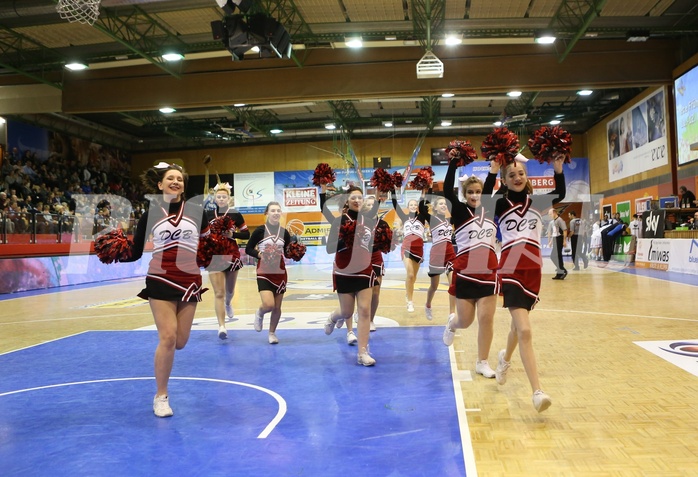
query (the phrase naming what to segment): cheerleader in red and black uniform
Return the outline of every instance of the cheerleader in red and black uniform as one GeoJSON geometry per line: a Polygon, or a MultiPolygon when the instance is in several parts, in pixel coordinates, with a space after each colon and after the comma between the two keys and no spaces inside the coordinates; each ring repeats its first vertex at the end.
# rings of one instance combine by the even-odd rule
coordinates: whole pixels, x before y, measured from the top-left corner
{"type": "Polygon", "coordinates": [[[401,250],[406,271],[406,278],[405,285],[406,289],[407,309],[408,312],[414,312],[413,298],[414,286],[420,265],[423,260],[424,250],[424,241],[425,225],[427,222],[428,211],[424,198],[426,191],[422,191],[422,196],[419,202],[413,199],[408,202],[408,212],[406,215],[398,205],[394,192],[392,200],[396,213],[403,223],[403,235],[402,250],[401,250]]]}
{"type": "Polygon", "coordinates": [[[205,219],[202,207],[184,200],[188,176],[179,165],[161,163],[145,172],[141,178],[146,189],[152,192],[160,192],[162,196],[152,199],[149,209],[142,215],[135,233],[131,258],[122,262],[138,260],[142,255],[147,237],[153,235],[153,250],[146,278],[146,287],[137,295],[149,301],[160,339],[155,354],[155,374],[157,389],[153,406],[155,416],[168,417],[174,414],[169,405],[168,392],[168,382],[173,364],[175,351],[184,348],[189,338],[196,307],[203,293],[201,273],[196,259],[199,238],[209,234],[208,223],[205,219]]]}
{"type": "Polygon", "coordinates": [[[488,378],[495,378],[495,373],[487,362],[493,337],[494,316],[499,288],[497,278],[498,263],[496,253],[496,224],[485,216],[486,212],[481,202],[483,187],[483,181],[475,176],[468,177],[461,186],[466,203],[461,202],[453,191],[458,160],[451,160],[444,182],[444,195],[451,203],[451,212],[457,248],[457,254],[453,264],[454,274],[448,293],[456,298],[456,314],[450,317],[443,334],[444,345],[449,346],[453,343],[456,330],[468,328],[473,322],[477,311],[478,328],[476,373],[488,378]]]}
{"type": "MultiPolygon", "coordinates": [[[[532,189],[524,163],[520,160],[515,160],[501,167],[501,178],[507,189],[505,197],[497,200],[495,208],[495,217],[501,237],[502,246],[499,267],[499,276],[501,281],[505,307],[509,309],[512,320],[506,348],[498,353],[498,365],[495,371],[497,382],[504,385],[514,350],[519,345],[521,358],[533,392],[532,401],[538,413],[546,410],[551,404],[551,399],[540,387],[536,361],[532,341],[532,335],[529,314],[537,302],[540,288],[542,263],[541,250],[542,221],[541,214],[533,205],[532,189]]],[[[558,155],[553,162],[555,186],[553,204],[564,199],[566,190],[563,169],[564,155],[558,155]]],[[[549,204],[550,195],[536,196],[537,202],[546,197],[549,204]]]]}
{"type": "MultiPolygon", "coordinates": [[[[427,291],[427,297],[425,307],[426,318],[431,321],[433,317],[431,305],[439,284],[441,275],[445,274],[450,287],[452,281],[453,262],[456,256],[452,242],[452,232],[451,221],[447,218],[448,210],[448,203],[445,197],[436,197],[431,205],[433,214],[428,214],[427,218],[430,228],[432,240],[432,246],[429,258],[429,269],[430,285],[427,291]]],[[[456,303],[455,298],[449,294],[449,319],[454,315],[456,303]]]]}
{"type": "Polygon", "coordinates": [[[336,254],[333,266],[333,287],[337,293],[339,301],[339,309],[332,312],[325,323],[325,334],[331,334],[335,327],[340,327],[353,315],[355,301],[358,308],[358,341],[359,349],[357,359],[358,363],[364,366],[373,366],[376,360],[370,355],[368,346],[372,297],[372,289],[376,283],[377,277],[371,262],[373,231],[375,220],[360,211],[363,204],[363,194],[360,188],[353,186],[347,190],[348,197],[345,211],[342,216],[335,219],[332,224],[326,247],[327,252],[336,254]]]}
{"type": "Polygon", "coordinates": [[[206,211],[206,217],[212,231],[216,229],[216,222],[223,221],[225,216],[230,227],[221,233],[227,238],[227,246],[226,255],[213,257],[211,264],[207,268],[211,284],[215,295],[214,306],[219,326],[218,335],[219,339],[226,339],[228,335],[225,325],[225,318],[232,319],[234,314],[231,302],[234,295],[238,272],[243,267],[238,246],[236,239],[249,239],[250,233],[242,215],[230,206],[232,187],[227,183],[218,183],[214,189],[215,209],[206,211]]]}
{"type": "Polygon", "coordinates": [[[372,332],[376,330],[374,322],[376,312],[379,305],[382,278],[385,274],[385,269],[383,255],[385,253],[390,253],[392,246],[392,232],[388,224],[382,219],[378,217],[377,212],[382,201],[380,198],[377,202],[374,196],[367,196],[362,207],[362,212],[373,218],[375,224],[373,232],[374,238],[371,257],[371,263],[376,275],[376,281],[372,289],[372,295],[370,321],[370,331],[372,332]],[[382,243],[379,239],[383,239],[382,243]]]}
{"type": "Polygon", "coordinates": [[[280,225],[282,211],[279,202],[269,202],[264,213],[267,217],[265,224],[257,228],[251,235],[245,249],[247,254],[258,259],[257,268],[257,283],[262,303],[255,313],[254,326],[255,331],[261,332],[263,327],[263,317],[265,313],[271,312],[268,338],[269,344],[278,344],[279,341],[275,333],[281,314],[281,307],[284,294],[286,290],[287,276],[284,259],[286,247],[291,243],[291,237],[287,230],[280,225]]]}

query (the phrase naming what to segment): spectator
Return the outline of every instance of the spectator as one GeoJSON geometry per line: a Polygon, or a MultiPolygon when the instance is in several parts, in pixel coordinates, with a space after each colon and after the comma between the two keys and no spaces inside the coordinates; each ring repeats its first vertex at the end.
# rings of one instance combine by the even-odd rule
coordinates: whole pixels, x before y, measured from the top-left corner
{"type": "Polygon", "coordinates": [[[686,186],[679,186],[679,193],[681,197],[680,204],[681,208],[692,208],[698,204],[696,197],[693,192],[689,191],[686,186]]]}

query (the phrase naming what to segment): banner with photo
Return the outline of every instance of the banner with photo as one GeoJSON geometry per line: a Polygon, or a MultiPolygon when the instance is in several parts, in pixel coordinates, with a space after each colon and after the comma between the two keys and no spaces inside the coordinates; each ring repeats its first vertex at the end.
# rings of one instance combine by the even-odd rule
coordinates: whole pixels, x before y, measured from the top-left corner
{"type": "Polygon", "coordinates": [[[655,93],[630,107],[620,115],[613,118],[607,123],[607,139],[609,166],[609,183],[668,164],[667,135],[667,127],[666,123],[667,111],[665,88],[658,88],[655,93]]]}
{"type": "Polygon", "coordinates": [[[234,174],[234,187],[236,208],[243,214],[249,213],[253,214],[258,213],[263,213],[268,203],[275,200],[274,189],[274,172],[262,172],[260,173],[238,173],[234,174]]]}

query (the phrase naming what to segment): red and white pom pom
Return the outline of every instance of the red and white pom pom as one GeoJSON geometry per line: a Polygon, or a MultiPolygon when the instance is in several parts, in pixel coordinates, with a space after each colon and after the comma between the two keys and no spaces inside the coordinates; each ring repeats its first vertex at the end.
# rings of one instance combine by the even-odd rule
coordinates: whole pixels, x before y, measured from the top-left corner
{"type": "Polygon", "coordinates": [[[467,165],[473,162],[477,159],[477,153],[468,140],[463,141],[459,140],[452,140],[446,149],[446,153],[451,161],[456,160],[457,162],[457,166],[460,167],[467,165]]]}
{"type": "Polygon", "coordinates": [[[263,249],[262,256],[262,262],[267,265],[278,266],[283,258],[281,248],[274,246],[269,246],[263,249]]]}
{"type": "Polygon", "coordinates": [[[214,256],[219,256],[230,255],[230,253],[226,253],[229,239],[228,238],[218,234],[209,234],[200,238],[197,250],[196,262],[199,267],[205,268],[209,266],[214,256]]]}
{"type": "Polygon", "coordinates": [[[346,220],[340,227],[339,233],[339,237],[344,243],[346,248],[350,249],[353,247],[354,239],[356,231],[356,222],[352,220],[346,220]]]}
{"type": "Polygon", "coordinates": [[[392,244],[393,232],[385,221],[381,220],[377,225],[374,232],[374,248],[377,249],[383,253],[390,253],[393,243],[392,244]]]}
{"type": "Polygon", "coordinates": [[[317,186],[325,185],[333,183],[336,179],[336,175],[330,166],[326,163],[320,163],[315,168],[312,180],[313,184],[317,186]]]}
{"type": "Polygon", "coordinates": [[[397,189],[401,188],[404,180],[404,175],[397,171],[393,173],[391,177],[392,177],[393,186],[396,190],[397,189]]]}
{"type": "Polygon", "coordinates": [[[234,223],[231,217],[228,214],[215,218],[210,225],[210,230],[212,234],[222,235],[234,228],[234,223]]]}
{"type": "Polygon", "coordinates": [[[415,178],[409,184],[413,189],[418,190],[426,190],[430,188],[432,184],[433,180],[434,173],[431,167],[427,166],[420,169],[417,173],[415,178]]]}
{"type": "Polygon", "coordinates": [[[286,257],[293,260],[297,262],[301,260],[307,251],[307,247],[303,244],[298,242],[292,242],[286,247],[285,254],[286,257]]]}
{"type": "Polygon", "coordinates": [[[559,126],[543,126],[537,130],[533,134],[528,140],[528,146],[535,158],[542,163],[546,162],[551,164],[560,155],[564,156],[564,162],[569,163],[571,150],[572,140],[570,133],[559,126]]]}
{"type": "Polygon", "coordinates": [[[97,237],[94,242],[94,249],[96,254],[101,262],[107,264],[124,260],[131,259],[133,243],[126,235],[122,229],[116,229],[103,234],[97,237]]]}
{"type": "Polygon", "coordinates": [[[382,168],[377,168],[374,173],[370,180],[371,186],[375,187],[378,191],[383,192],[388,192],[392,190],[394,186],[392,177],[386,170],[382,168]]]}
{"type": "Polygon", "coordinates": [[[520,145],[518,136],[513,132],[504,127],[496,129],[486,137],[481,146],[481,152],[484,158],[489,161],[494,160],[502,166],[514,162],[516,156],[519,150],[520,145]]]}

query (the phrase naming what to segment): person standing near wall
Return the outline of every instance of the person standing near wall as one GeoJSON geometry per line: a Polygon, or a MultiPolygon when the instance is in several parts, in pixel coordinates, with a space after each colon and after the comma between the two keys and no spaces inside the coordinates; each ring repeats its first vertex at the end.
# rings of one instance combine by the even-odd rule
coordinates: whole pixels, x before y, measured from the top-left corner
{"type": "Polygon", "coordinates": [[[584,251],[584,243],[585,237],[583,236],[585,228],[585,226],[582,219],[577,217],[575,211],[570,211],[568,214],[570,220],[570,224],[568,232],[568,237],[570,241],[573,266],[573,270],[577,271],[581,270],[578,265],[577,257],[581,258],[585,269],[588,268],[588,258],[584,251]]]}
{"type": "Polygon", "coordinates": [[[559,280],[564,280],[568,273],[564,266],[562,252],[567,242],[566,235],[567,227],[564,221],[559,215],[558,210],[553,207],[549,211],[549,215],[551,219],[548,225],[547,239],[549,244],[553,244],[550,257],[556,268],[556,274],[552,279],[559,280]]]}

